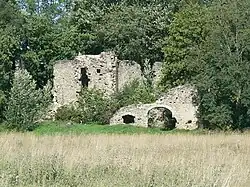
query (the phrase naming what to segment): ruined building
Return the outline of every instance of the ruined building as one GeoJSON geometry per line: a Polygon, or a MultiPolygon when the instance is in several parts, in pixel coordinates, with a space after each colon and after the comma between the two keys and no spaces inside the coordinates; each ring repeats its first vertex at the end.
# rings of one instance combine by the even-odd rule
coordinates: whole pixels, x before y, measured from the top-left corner
{"type": "Polygon", "coordinates": [[[120,61],[117,58],[113,53],[106,53],[104,52],[99,55],[85,55],[77,56],[74,60],[70,60],[60,61],[55,64],[54,69],[54,103],[57,108],[63,105],[68,104],[77,100],[77,96],[80,91],[82,87],[95,88],[102,90],[105,94],[109,95],[120,89],[127,83],[135,79],[142,79],[140,67],[138,64],[132,62],[120,61]]]}
{"type": "MultiPolygon", "coordinates": [[[[173,121],[176,128],[181,129],[187,129],[192,130],[198,128],[196,115],[197,107],[193,103],[193,97],[196,93],[195,89],[190,86],[179,86],[172,89],[168,92],[163,94],[155,103],[145,104],[129,105],[131,106],[124,107],[117,111],[110,120],[110,124],[114,125],[117,124],[129,124],[131,123],[137,126],[146,127],[162,127],[162,128],[166,125],[165,122],[173,121]]],[[[174,124],[169,123],[170,126],[174,124]]]]}
{"type": "MultiPolygon", "coordinates": [[[[136,79],[143,80],[142,72],[139,65],[136,63],[118,60],[116,56],[112,53],[106,53],[104,52],[98,55],[82,55],[78,56],[73,60],[66,60],[57,62],[54,67],[54,87],[53,91],[54,99],[54,109],[56,110],[58,107],[77,101],[77,97],[82,87],[95,88],[102,90],[107,96],[123,88],[124,85],[136,79]]],[[[193,88],[188,86],[182,86],[171,90],[155,102],[157,103],[134,105],[124,107],[117,111],[110,120],[110,124],[114,125],[117,124],[133,124],[145,127],[159,126],[159,125],[164,117],[169,121],[174,122],[177,128],[188,129],[193,129],[197,128],[197,124],[196,113],[197,107],[193,105],[192,99],[194,94],[193,88]]],[[[154,83],[159,77],[161,67],[161,63],[155,63],[153,70],[155,79],[154,83]]]]}

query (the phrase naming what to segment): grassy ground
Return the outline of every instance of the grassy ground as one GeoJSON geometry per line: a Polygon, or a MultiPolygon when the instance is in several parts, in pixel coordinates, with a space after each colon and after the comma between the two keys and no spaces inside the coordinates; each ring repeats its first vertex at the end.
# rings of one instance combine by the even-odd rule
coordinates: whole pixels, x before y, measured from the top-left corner
{"type": "Polygon", "coordinates": [[[191,186],[202,187],[249,187],[250,181],[250,136],[246,134],[225,136],[221,134],[208,135],[174,134],[154,134],[120,135],[103,134],[89,135],[85,134],[79,135],[61,135],[47,136],[49,135],[38,136],[31,133],[2,133],[0,137],[1,152],[0,153],[0,186],[8,187],[11,186],[30,187],[49,186],[57,187],[90,186],[103,187],[118,186],[142,186],[187,187],[191,186]]]}
{"type": "Polygon", "coordinates": [[[82,124],[78,124],[63,122],[53,122],[51,121],[40,124],[33,132],[38,135],[48,135],[69,134],[78,134],[76,135],[83,134],[163,134],[190,133],[194,134],[197,133],[202,133],[202,131],[194,131],[180,130],[164,131],[160,129],[156,128],[148,128],[138,127],[127,125],[119,125],[111,126],[107,125],[89,124],[86,125],[82,124]]]}

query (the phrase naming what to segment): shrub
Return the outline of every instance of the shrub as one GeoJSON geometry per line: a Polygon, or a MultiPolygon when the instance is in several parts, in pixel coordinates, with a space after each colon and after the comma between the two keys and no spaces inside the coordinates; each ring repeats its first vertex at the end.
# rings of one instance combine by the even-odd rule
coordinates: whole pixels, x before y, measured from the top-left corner
{"type": "Polygon", "coordinates": [[[138,104],[143,103],[143,104],[147,103],[151,103],[156,101],[156,97],[152,88],[143,83],[141,83],[137,80],[135,80],[130,83],[125,85],[123,89],[114,95],[113,97],[116,102],[118,102],[118,108],[119,108],[133,104],[138,104]]]}
{"type": "Polygon", "coordinates": [[[78,109],[74,106],[71,104],[63,106],[59,108],[58,108],[56,112],[55,117],[56,120],[67,121],[69,120],[72,121],[79,123],[81,122],[81,118],[82,118],[80,113],[78,109]]]}
{"type": "Polygon", "coordinates": [[[79,97],[78,108],[81,114],[83,124],[84,123],[90,123],[95,122],[103,124],[105,124],[109,123],[109,119],[111,118],[113,114],[116,109],[116,103],[110,98],[104,96],[104,93],[99,90],[95,89],[82,89],[82,90],[79,97]]]}
{"type": "Polygon", "coordinates": [[[31,130],[34,126],[35,122],[41,118],[45,112],[49,104],[51,99],[50,88],[51,87],[47,86],[42,89],[36,89],[36,84],[31,75],[25,70],[16,70],[15,74],[12,87],[10,92],[10,96],[7,102],[7,106],[5,111],[4,116],[6,120],[8,128],[15,129],[19,131],[31,130]]]}
{"type": "Polygon", "coordinates": [[[123,90],[115,94],[110,97],[105,96],[103,92],[94,88],[92,89],[82,89],[82,90],[79,96],[77,105],[74,106],[73,104],[64,106],[58,109],[55,118],[59,120],[67,121],[68,120],[76,122],[87,123],[93,123],[108,124],[110,119],[113,115],[119,108],[133,104],[146,103],[150,103],[155,101],[155,97],[151,90],[143,84],[140,84],[139,81],[134,81],[125,86],[123,90]]]}

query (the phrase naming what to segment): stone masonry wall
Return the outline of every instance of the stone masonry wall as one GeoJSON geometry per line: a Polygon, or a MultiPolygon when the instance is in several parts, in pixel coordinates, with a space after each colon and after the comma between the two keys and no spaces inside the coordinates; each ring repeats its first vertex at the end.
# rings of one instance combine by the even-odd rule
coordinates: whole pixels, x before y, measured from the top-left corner
{"type": "Polygon", "coordinates": [[[140,65],[134,62],[124,61],[119,61],[118,70],[118,90],[120,90],[127,84],[134,80],[137,80],[142,81],[143,77],[142,78],[142,73],[140,67],[140,65]]]}
{"type": "Polygon", "coordinates": [[[109,95],[120,89],[122,89],[124,85],[130,82],[135,79],[142,79],[140,67],[138,64],[132,62],[130,63],[126,61],[119,61],[116,56],[112,53],[104,52],[98,55],[83,55],[77,56],[74,60],[62,61],[57,62],[54,67],[54,87],[53,91],[54,99],[54,106],[55,110],[59,107],[66,104],[77,101],[77,97],[82,87],[81,76],[82,78],[81,69],[86,69],[86,75],[88,79],[88,88],[96,88],[101,90],[107,95],[109,95]]]}
{"type": "Polygon", "coordinates": [[[172,116],[176,118],[177,122],[176,124],[176,128],[181,129],[197,129],[197,120],[196,116],[197,106],[194,105],[192,99],[195,94],[195,90],[190,86],[180,86],[171,90],[155,102],[156,103],[149,104],[129,105],[131,106],[124,107],[117,111],[115,115],[111,118],[110,123],[112,125],[120,124],[124,124],[123,116],[130,115],[135,117],[134,121],[131,125],[141,126],[144,127],[148,127],[148,111],[156,107],[164,107],[168,109],[172,112],[172,116]]]}
{"type": "MultiPolygon", "coordinates": [[[[53,90],[54,100],[53,110],[55,111],[58,107],[77,101],[77,97],[82,87],[82,69],[86,72],[85,76],[88,88],[96,88],[102,90],[106,95],[110,95],[116,91],[121,89],[128,83],[135,79],[144,80],[139,65],[135,63],[126,61],[119,61],[113,53],[108,53],[104,52],[98,55],[84,55],[78,56],[73,60],[60,61],[55,64],[54,69],[54,86],[53,90]]],[[[168,109],[172,112],[172,115],[177,121],[176,127],[183,129],[192,129],[197,128],[197,123],[196,115],[197,107],[193,105],[192,99],[195,94],[195,90],[190,86],[179,86],[166,93],[154,103],[150,104],[133,105],[122,108],[116,113],[110,121],[110,124],[123,124],[124,122],[122,116],[129,115],[134,116],[134,125],[148,127],[148,111],[156,107],[164,107],[168,109]]],[[[153,82],[155,85],[160,76],[161,63],[156,63],[155,67],[152,68],[155,75],[155,79],[153,82]]]]}

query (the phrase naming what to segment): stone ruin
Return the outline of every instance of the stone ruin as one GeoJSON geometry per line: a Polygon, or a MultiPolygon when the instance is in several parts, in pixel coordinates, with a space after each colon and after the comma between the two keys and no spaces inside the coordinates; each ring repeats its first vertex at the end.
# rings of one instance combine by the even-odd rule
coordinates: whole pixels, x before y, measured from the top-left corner
{"type": "Polygon", "coordinates": [[[125,61],[118,60],[116,56],[112,53],[106,53],[104,52],[99,55],[82,55],[78,56],[73,60],[65,60],[57,62],[54,66],[54,87],[53,91],[54,101],[54,107],[57,108],[75,101],[77,101],[77,97],[82,87],[95,88],[102,90],[107,96],[119,90],[124,87],[124,85],[136,79],[140,80],[142,79],[142,75],[140,67],[137,63],[125,61]]]}
{"type": "Polygon", "coordinates": [[[133,124],[137,126],[146,127],[154,127],[167,128],[171,129],[175,127],[179,129],[187,129],[192,130],[198,128],[196,114],[197,110],[197,106],[193,105],[193,98],[196,93],[195,89],[190,86],[179,86],[172,89],[161,97],[154,103],[148,104],[142,104],[132,105],[124,107],[117,111],[111,119],[109,123],[113,125],[120,124],[133,124]]]}
{"type": "MultiPolygon", "coordinates": [[[[104,52],[98,55],[79,55],[73,60],[65,60],[57,62],[54,67],[54,80],[53,97],[54,95],[53,106],[54,110],[60,107],[77,101],[77,97],[82,87],[101,89],[107,96],[122,89],[124,85],[136,79],[140,81],[144,80],[140,67],[137,63],[126,61],[121,61],[112,53],[104,52]]],[[[179,86],[166,93],[154,103],[146,104],[131,105],[118,110],[110,120],[110,125],[123,124],[128,124],[145,127],[175,128],[184,129],[193,129],[197,128],[197,120],[196,115],[197,107],[195,107],[192,100],[195,93],[194,89],[190,86],[179,86]]],[[[160,78],[161,63],[157,62],[153,68],[154,76],[154,84],[160,78]]]]}

